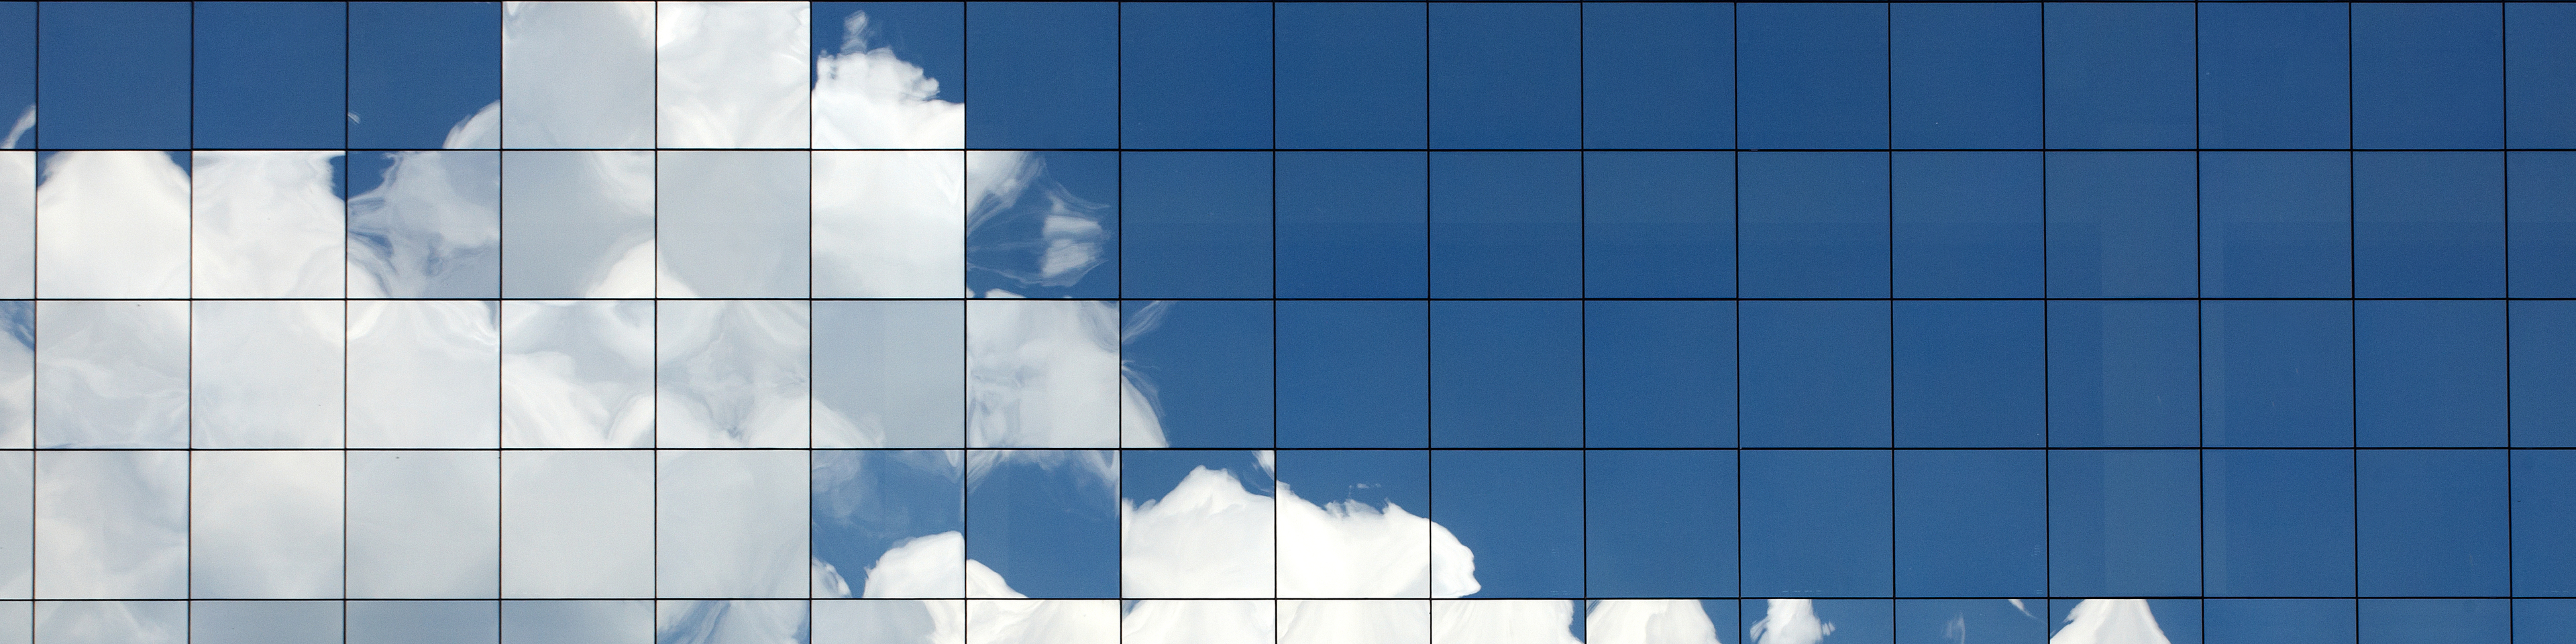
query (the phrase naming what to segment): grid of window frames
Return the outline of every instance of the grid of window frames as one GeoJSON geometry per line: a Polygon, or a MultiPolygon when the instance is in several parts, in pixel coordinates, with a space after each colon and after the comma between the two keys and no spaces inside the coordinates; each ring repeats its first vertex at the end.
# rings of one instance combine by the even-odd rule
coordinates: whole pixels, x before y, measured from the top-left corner
{"type": "Polygon", "coordinates": [[[1152,2],[0,2],[0,282],[0,556],[0,643],[1573,643],[1617,644],[2557,642],[2576,639],[2576,5],[2556,2],[1152,2]]]}

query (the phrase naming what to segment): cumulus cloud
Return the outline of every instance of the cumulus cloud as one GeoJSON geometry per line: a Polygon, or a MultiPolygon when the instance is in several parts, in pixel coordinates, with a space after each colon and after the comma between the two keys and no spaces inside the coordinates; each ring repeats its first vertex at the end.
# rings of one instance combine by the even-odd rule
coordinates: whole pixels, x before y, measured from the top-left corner
{"type": "Polygon", "coordinates": [[[413,301],[353,300],[348,303],[347,346],[348,443],[353,447],[466,448],[496,448],[499,439],[500,345],[497,301],[413,301]]]}
{"type": "Polygon", "coordinates": [[[812,153],[813,294],[817,297],[893,297],[934,298],[955,297],[965,292],[966,153],[955,151],[817,151],[812,153]]]}
{"type": "Polygon", "coordinates": [[[1279,644],[1428,644],[1431,640],[1432,622],[1430,602],[1426,600],[1306,600],[1284,599],[1278,602],[1279,644]]]}
{"type": "Polygon", "coordinates": [[[2169,640],[2156,621],[2145,599],[2088,599],[2078,603],[2071,611],[2064,626],[2049,639],[2050,644],[2170,644],[2169,640]]]}
{"type": "Polygon", "coordinates": [[[1438,642],[1458,641],[1491,644],[1583,644],[1572,635],[1570,627],[1574,623],[1577,603],[1571,600],[1450,600],[1433,602],[1433,641],[1438,642]]]}
{"type": "Polygon", "coordinates": [[[1748,641],[1754,644],[1816,644],[1833,632],[1835,626],[1819,619],[1814,609],[1813,600],[1803,599],[1771,599],[1766,601],[1766,614],[1748,628],[1748,641]]]}
{"type": "MultiPolygon", "coordinates": [[[[1119,358],[1117,311],[1110,303],[1091,301],[1005,299],[971,301],[967,306],[968,446],[973,447],[1119,447],[1122,441],[1120,415],[1125,404],[1119,358]]],[[[1161,447],[1166,445],[1159,434],[1124,436],[1126,447],[1161,447]]]]}
{"type": "Polygon", "coordinates": [[[188,453],[179,451],[42,452],[36,464],[37,508],[35,527],[38,599],[186,598],[188,591],[189,470],[188,453]]]}
{"type": "Polygon", "coordinates": [[[1122,595],[1129,597],[1179,598],[1270,597],[1275,593],[1273,548],[1272,499],[1245,491],[1239,481],[1228,472],[1195,467],[1178,486],[1155,501],[1122,500],[1122,595]]]}
{"type": "Polygon", "coordinates": [[[1176,601],[1146,600],[1135,602],[1123,616],[1120,623],[1123,644],[1274,644],[1278,611],[1271,601],[1227,600],[1176,601]]]}
{"type": "Polygon", "coordinates": [[[1349,499],[1314,504],[1296,495],[1284,481],[1278,487],[1279,550],[1282,563],[1278,588],[1281,597],[1464,597],[1482,588],[1473,576],[1473,554],[1446,528],[1390,502],[1380,509],[1349,499]]]}
{"type": "Polygon", "coordinates": [[[810,8],[805,2],[660,2],[658,7],[657,68],[658,141],[662,147],[756,148],[806,148],[809,128],[807,71],[810,43],[810,8]]]}
{"type": "Polygon", "coordinates": [[[32,298],[35,275],[35,153],[30,151],[0,151],[0,298],[32,298]]]}
{"type": "Polygon", "coordinates": [[[38,301],[35,346],[45,347],[36,357],[38,447],[178,448],[187,446],[189,431],[189,303],[168,301],[38,301]]]}
{"type": "Polygon", "coordinates": [[[508,301],[503,304],[502,427],[506,447],[648,447],[653,445],[654,303],[650,301],[508,301]]]}
{"type": "Polygon", "coordinates": [[[343,594],[343,454],[334,451],[194,451],[191,465],[190,596],[204,598],[340,598],[343,594]]]}
{"type": "Polygon", "coordinates": [[[938,84],[919,67],[897,58],[890,49],[869,47],[866,12],[854,12],[843,27],[848,37],[837,52],[816,56],[812,98],[814,147],[825,149],[887,149],[883,151],[817,151],[813,156],[814,293],[819,297],[953,297],[965,292],[965,243],[969,205],[986,199],[989,192],[970,190],[969,177],[989,177],[996,168],[1013,177],[1024,153],[969,154],[954,150],[963,146],[963,105],[935,99],[938,84]],[[989,165],[970,173],[969,161],[989,165]]]}
{"type": "Polygon", "coordinates": [[[154,151],[64,151],[46,158],[36,200],[38,292],[48,298],[189,298],[190,201],[188,176],[167,152],[154,151]]]}
{"type": "Polygon", "coordinates": [[[973,599],[968,601],[968,644],[1119,644],[1121,636],[1118,600],[1057,599],[1053,600],[1010,599],[973,599]]]}
{"type": "Polygon", "coordinates": [[[810,401],[807,361],[811,336],[808,303],[793,301],[671,301],[657,303],[656,435],[659,445],[667,447],[799,447],[807,445],[810,401]]]}
{"type": "Polygon", "coordinates": [[[1586,616],[1586,634],[1592,644],[1720,644],[1719,630],[1698,600],[1618,599],[1592,601],[1586,616]]]}
{"type": "Polygon", "coordinates": [[[963,642],[963,620],[964,602],[960,600],[820,600],[813,603],[812,626],[812,641],[840,644],[958,644],[963,642]],[[943,620],[933,615],[948,615],[943,620]]]}
{"type": "Polygon", "coordinates": [[[963,147],[965,107],[959,103],[937,100],[938,82],[928,77],[920,66],[898,59],[890,48],[871,47],[867,39],[869,18],[863,11],[853,13],[842,25],[845,37],[838,51],[816,57],[812,100],[814,115],[814,147],[833,149],[954,149],[963,147]]]}
{"type": "MultiPolygon", "coordinates": [[[[348,200],[349,296],[357,298],[406,297],[491,297],[497,295],[501,227],[499,213],[500,155],[492,151],[409,151],[387,153],[392,159],[378,186],[348,200]]],[[[466,142],[450,140],[450,148],[466,142]]]]}
{"type": "Polygon", "coordinates": [[[344,438],[343,381],[346,307],[340,301],[199,301],[193,303],[191,409],[193,448],[340,448],[344,438]]]}
{"type": "MultiPolygon", "coordinates": [[[[813,453],[812,519],[814,523],[814,595],[821,597],[852,597],[865,592],[874,597],[962,597],[964,573],[945,574],[894,567],[880,580],[869,569],[887,564],[883,555],[925,535],[954,534],[963,528],[963,452],[955,450],[832,450],[813,453]]],[[[941,565],[950,571],[963,564],[962,544],[952,551],[955,560],[941,565]]]]}
{"type": "Polygon", "coordinates": [[[511,148],[649,148],[654,146],[655,6],[650,2],[505,2],[502,31],[503,95],[509,97],[501,112],[503,138],[511,148]]]}
{"type": "Polygon", "coordinates": [[[333,193],[337,176],[330,162],[344,153],[336,151],[200,151],[193,156],[193,295],[203,298],[341,298],[347,258],[343,251],[346,213],[341,199],[333,193]]]}

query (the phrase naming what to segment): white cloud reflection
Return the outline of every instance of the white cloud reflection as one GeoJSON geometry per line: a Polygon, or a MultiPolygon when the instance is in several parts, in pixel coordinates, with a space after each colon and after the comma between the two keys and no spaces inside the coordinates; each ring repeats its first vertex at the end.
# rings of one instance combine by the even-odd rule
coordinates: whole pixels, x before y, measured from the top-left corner
{"type": "Polygon", "coordinates": [[[616,597],[651,597],[655,583],[654,454],[648,451],[572,451],[528,450],[504,452],[502,468],[502,596],[511,598],[616,597]]]}
{"type": "Polygon", "coordinates": [[[1592,644],[1718,644],[1720,630],[1707,613],[1699,600],[1622,599],[1592,601],[1586,616],[1586,634],[1592,644]]]}
{"type": "Polygon", "coordinates": [[[33,446],[35,386],[35,334],[33,301],[0,301],[0,447],[25,449],[33,446]]]}
{"type": "Polygon", "coordinates": [[[39,447],[178,448],[187,446],[189,431],[189,302],[179,301],[39,301],[36,308],[37,443],[39,447]]]}
{"type": "Polygon", "coordinates": [[[661,447],[801,447],[808,443],[810,326],[808,303],[799,301],[667,301],[657,303],[656,434],[661,447]]]}
{"type": "Polygon", "coordinates": [[[348,454],[348,582],[350,596],[360,598],[470,598],[495,596],[499,588],[500,458],[490,451],[353,451],[348,454]]]}
{"type": "Polygon", "coordinates": [[[501,112],[503,138],[512,148],[649,148],[654,146],[655,6],[650,2],[505,2],[502,32],[503,95],[509,97],[501,112]]]}
{"type": "Polygon", "coordinates": [[[38,292],[48,298],[189,298],[190,179],[169,153],[157,151],[64,151],[46,157],[36,199],[38,292]]]}
{"type": "Polygon", "coordinates": [[[343,409],[345,308],[340,301],[198,301],[193,303],[191,405],[193,448],[329,448],[342,446],[345,429],[343,409]]]}
{"type": "Polygon", "coordinates": [[[24,299],[33,297],[36,258],[35,237],[36,220],[35,215],[36,192],[35,153],[31,151],[0,151],[0,298],[24,299]]]}
{"type": "Polygon", "coordinates": [[[381,301],[354,300],[348,304],[347,349],[348,441],[352,447],[469,448],[498,446],[501,351],[497,301],[381,301]]]}
{"type": "MultiPolygon", "coordinates": [[[[1445,527],[1393,504],[1248,492],[1232,474],[1198,468],[1167,493],[1122,505],[1122,584],[1135,601],[1026,599],[947,530],[899,542],[859,576],[805,561],[806,466],[794,452],[652,454],[648,452],[513,453],[507,469],[511,596],[795,596],[813,573],[818,592],[868,598],[979,596],[972,601],[824,602],[809,621],[801,601],[514,602],[513,637],[561,641],[792,642],[832,625],[894,624],[924,642],[1471,642],[1573,644],[1577,614],[1594,643],[1714,644],[1720,631],[1695,600],[1599,600],[1446,601],[1478,592],[1473,553],[1445,527]],[[1274,597],[1409,598],[1173,601],[1169,599],[1274,597]]],[[[487,302],[352,303],[348,322],[352,442],[392,446],[491,446],[490,389],[503,390],[510,446],[643,446],[671,446],[802,446],[807,323],[794,302],[673,303],[657,327],[653,302],[509,302],[498,325],[487,302]]],[[[43,230],[47,296],[186,297],[189,200],[196,202],[196,296],[331,297],[345,239],[351,296],[483,297],[498,279],[498,153],[398,152],[382,187],[351,199],[344,236],[330,192],[329,153],[209,153],[197,159],[194,197],[185,171],[160,152],[65,152],[50,158],[36,216],[0,209],[0,231],[18,217],[43,230]]],[[[509,110],[488,107],[451,131],[448,148],[491,147],[507,122],[511,144],[530,147],[633,147],[664,146],[801,147],[844,148],[958,148],[965,106],[943,101],[922,70],[864,42],[865,14],[853,15],[841,51],[814,58],[816,82],[804,85],[806,10],[802,3],[660,3],[576,3],[511,3],[504,26],[509,110]]],[[[813,294],[826,297],[952,297],[965,293],[965,233],[1004,216],[1042,218],[1010,265],[985,267],[1030,286],[1070,286],[1107,259],[1100,207],[1051,183],[1027,153],[938,150],[821,151],[795,179],[812,180],[813,294]]],[[[966,443],[982,448],[1161,447],[1167,443],[1150,398],[1120,370],[1118,310],[1102,302],[1015,299],[999,290],[966,307],[966,443]]],[[[710,280],[656,249],[651,153],[565,152],[512,172],[513,209],[540,215],[513,225],[530,263],[513,264],[512,296],[691,297],[710,280]]],[[[36,529],[48,597],[178,597],[189,565],[184,452],[46,453],[35,475],[45,512],[36,529]]],[[[340,522],[337,453],[212,453],[200,461],[198,585],[216,596],[336,596],[339,537],[313,528],[340,522]]],[[[115,309],[61,311],[71,329],[46,334],[47,403],[67,406],[49,445],[167,445],[170,419],[186,426],[186,351],[171,365],[166,332],[188,329],[186,313],[108,302],[115,309]]],[[[350,481],[349,490],[422,515],[362,511],[349,518],[352,594],[467,597],[500,582],[478,571],[502,554],[469,543],[502,526],[405,523],[426,516],[479,513],[502,492],[480,488],[477,465],[436,472],[395,467],[350,481]]],[[[186,631],[181,604],[86,603],[38,607],[35,620],[48,641],[179,641],[186,631]]],[[[2051,644],[2168,644],[2143,599],[2082,601],[2051,644]]],[[[1749,644],[1829,644],[1833,630],[1808,600],[1773,599],[1747,634],[1749,644]]],[[[302,404],[201,386],[201,427],[251,427],[250,411],[302,404]]],[[[337,346],[344,336],[297,334],[295,347],[256,343],[209,349],[225,365],[266,365],[261,357],[337,346]]],[[[845,444],[903,443],[891,415],[873,407],[836,421],[845,444]]],[[[1115,482],[1114,459],[1019,450],[1011,458],[1059,458],[1115,482]]],[[[0,154],[0,199],[15,161],[33,167],[32,153],[0,154]]],[[[311,442],[284,434],[233,441],[261,447],[311,442]]],[[[214,314],[197,320],[217,331],[250,323],[214,314]]],[[[766,274],[738,280],[754,291],[785,283],[766,274]]],[[[0,409],[10,405],[10,374],[0,370],[0,409]]],[[[9,279],[10,248],[0,248],[0,283],[9,279]]]]}
{"type": "Polygon", "coordinates": [[[190,471],[190,595],[200,598],[339,598],[343,593],[343,457],[336,451],[194,451],[190,471]]]}
{"type": "Polygon", "coordinates": [[[195,298],[341,298],[347,262],[343,250],[347,214],[342,199],[333,193],[338,177],[330,161],[343,155],[338,151],[199,151],[193,156],[193,278],[195,298]]]}
{"type": "Polygon", "coordinates": [[[807,522],[809,514],[808,456],[802,452],[777,450],[668,450],[659,452],[656,474],[655,591],[661,596],[767,598],[804,597],[808,586],[809,556],[807,522]]]}
{"type": "Polygon", "coordinates": [[[501,228],[499,214],[500,154],[487,151],[411,151],[387,153],[391,161],[377,187],[348,200],[349,296],[357,298],[406,297],[489,297],[497,295],[501,228]]]}
{"type": "Polygon", "coordinates": [[[2155,619],[2145,599],[2087,599],[2077,604],[2068,615],[2066,624],[2049,640],[2050,644],[2171,644],[2155,619]]]}
{"type": "Polygon", "coordinates": [[[36,465],[37,510],[35,525],[38,598],[54,599],[140,599],[187,597],[189,544],[188,452],[179,451],[51,451],[39,453],[36,465]]]}
{"type": "Polygon", "coordinates": [[[657,284],[672,281],[658,277],[654,229],[655,154],[648,151],[511,151],[503,152],[503,209],[512,215],[503,219],[503,292],[512,297],[585,298],[654,298],[657,284]]]}
{"type": "Polygon", "coordinates": [[[656,76],[658,141],[662,147],[709,148],[799,148],[808,146],[809,100],[806,64],[810,57],[809,4],[802,2],[659,2],[656,76]]]}
{"type": "Polygon", "coordinates": [[[514,447],[652,447],[654,427],[654,301],[506,301],[503,306],[502,423],[504,445],[514,447]]]}

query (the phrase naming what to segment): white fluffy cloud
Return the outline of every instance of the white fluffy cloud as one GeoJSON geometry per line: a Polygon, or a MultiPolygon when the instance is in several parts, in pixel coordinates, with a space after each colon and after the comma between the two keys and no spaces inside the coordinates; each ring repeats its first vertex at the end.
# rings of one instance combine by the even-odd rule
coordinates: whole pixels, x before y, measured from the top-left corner
{"type": "Polygon", "coordinates": [[[806,2],[659,2],[657,25],[657,128],[660,147],[719,148],[799,148],[808,145],[808,71],[811,14],[806,2]]]}
{"type": "MultiPolygon", "coordinates": [[[[395,151],[378,187],[348,200],[349,296],[360,298],[403,297],[489,297],[496,294],[500,237],[499,198],[500,155],[494,151],[395,151]]],[[[447,147],[489,147],[489,143],[451,138],[447,147]]],[[[490,121],[495,108],[487,107],[483,113],[458,126],[490,121]]]]}
{"type": "Polygon", "coordinates": [[[811,388],[807,361],[811,335],[808,303],[799,301],[667,301],[657,303],[656,435],[658,444],[667,447],[801,447],[807,444],[811,388]]]}
{"type": "Polygon", "coordinates": [[[1586,634],[1592,644],[1718,644],[1720,631],[1698,600],[1625,599],[1596,601],[1591,605],[1586,618],[1586,634]]]}
{"type": "Polygon", "coordinates": [[[922,68],[897,58],[890,48],[872,48],[865,38],[868,18],[864,12],[854,12],[843,25],[845,40],[838,50],[815,59],[816,80],[813,89],[814,147],[830,149],[952,149],[964,147],[964,104],[937,100],[938,82],[928,77],[922,68]]]}
{"type": "MultiPolygon", "coordinates": [[[[1131,431],[1121,437],[1121,413],[1151,413],[1128,403],[1119,360],[1118,310],[1106,302],[1067,300],[995,299],[967,303],[968,447],[1104,448],[1165,446],[1161,432],[1131,431]]],[[[1147,425],[1129,425],[1130,430],[1139,430],[1147,425]]]]}
{"type": "Polygon", "coordinates": [[[508,301],[502,306],[504,353],[502,359],[503,443],[512,447],[647,447],[653,445],[654,303],[649,301],[508,301]]]}
{"type": "Polygon", "coordinates": [[[347,215],[341,199],[333,193],[336,176],[330,161],[343,155],[337,151],[199,151],[193,156],[193,295],[204,298],[341,298],[347,260],[343,250],[347,215]]]}
{"type": "Polygon", "coordinates": [[[2169,640],[2156,621],[2145,599],[2088,599],[2078,603],[2071,611],[2066,623],[2050,640],[2050,644],[2169,644],[2169,640]]]}
{"type": "Polygon", "coordinates": [[[168,153],[156,151],[64,151],[46,158],[36,200],[38,293],[49,298],[189,298],[190,179],[168,153]]]}

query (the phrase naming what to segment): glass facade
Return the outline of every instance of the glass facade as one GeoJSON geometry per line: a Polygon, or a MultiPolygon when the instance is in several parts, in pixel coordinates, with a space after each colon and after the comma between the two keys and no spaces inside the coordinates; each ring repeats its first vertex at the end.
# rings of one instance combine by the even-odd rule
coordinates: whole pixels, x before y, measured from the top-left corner
{"type": "Polygon", "coordinates": [[[0,2],[0,349],[0,643],[971,644],[1053,643],[2040,644],[2576,642],[2576,159],[2576,4],[2557,2],[1606,2],[0,2]]]}

